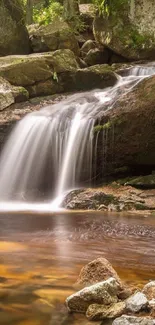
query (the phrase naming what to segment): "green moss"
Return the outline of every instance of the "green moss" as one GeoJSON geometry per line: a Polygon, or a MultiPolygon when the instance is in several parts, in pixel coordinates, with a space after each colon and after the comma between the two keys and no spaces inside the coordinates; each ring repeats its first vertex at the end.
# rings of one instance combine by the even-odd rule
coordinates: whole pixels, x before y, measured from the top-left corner
{"type": "Polygon", "coordinates": [[[94,133],[97,133],[101,131],[106,130],[111,128],[112,124],[109,120],[108,122],[103,125],[96,125],[93,130],[94,133]]]}

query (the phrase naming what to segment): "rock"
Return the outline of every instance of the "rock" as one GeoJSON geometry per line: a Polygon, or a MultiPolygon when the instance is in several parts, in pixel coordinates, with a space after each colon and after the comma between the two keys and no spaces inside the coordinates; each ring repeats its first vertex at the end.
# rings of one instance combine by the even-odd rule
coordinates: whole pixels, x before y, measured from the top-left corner
{"type": "Polygon", "coordinates": [[[79,48],[78,43],[75,36],[73,32],[67,23],[63,21],[56,20],[51,23],[45,26],[40,26],[38,29],[36,25],[33,29],[29,29],[30,37],[32,48],[34,52],[39,52],[54,51],[60,49],[69,49],[75,53],[77,56],[79,53],[79,48]]]}
{"type": "Polygon", "coordinates": [[[109,53],[108,49],[100,50],[96,48],[94,49],[89,50],[89,52],[87,53],[85,57],[85,61],[88,66],[92,66],[92,65],[108,63],[109,57],[109,53]]]}
{"type": "Polygon", "coordinates": [[[102,45],[107,47],[117,54],[122,56],[127,59],[130,60],[148,59],[153,60],[155,56],[155,38],[152,32],[145,33],[138,30],[138,26],[130,19],[130,11],[128,8],[128,2],[123,1],[117,5],[117,9],[113,11],[115,12],[107,16],[106,15],[100,16],[96,16],[94,20],[94,24],[93,28],[94,32],[95,40],[102,45]]]}
{"type": "Polygon", "coordinates": [[[115,319],[112,324],[113,325],[155,325],[155,319],[153,319],[145,317],[137,317],[124,315],[119,318],[115,319]]]}
{"type": "Polygon", "coordinates": [[[126,181],[125,185],[129,185],[134,187],[137,188],[143,188],[148,189],[155,188],[155,174],[151,174],[153,175],[140,176],[135,178],[133,178],[127,182],[126,181]]]}
{"type": "Polygon", "coordinates": [[[115,84],[117,80],[117,76],[109,66],[104,64],[102,65],[97,65],[87,68],[83,69],[79,69],[76,71],[70,71],[66,73],[61,73],[60,78],[60,82],[66,92],[70,91],[74,91],[89,90],[96,88],[100,88],[102,89],[111,86],[115,84]]]}
{"type": "Polygon", "coordinates": [[[110,278],[111,277],[115,278],[117,281],[117,282],[121,284],[121,281],[118,275],[108,260],[104,258],[97,258],[89,263],[85,266],[82,269],[79,275],[77,282],[79,284],[85,285],[89,285],[94,284],[98,282],[104,281],[110,278]]]}
{"type": "Polygon", "coordinates": [[[22,87],[15,87],[13,86],[7,81],[1,77],[0,78],[0,111],[1,111],[8,107],[12,104],[16,102],[26,101],[29,97],[29,95],[26,89],[22,87]]]}
{"type": "Polygon", "coordinates": [[[30,97],[33,98],[33,97],[42,96],[46,96],[54,94],[57,94],[63,92],[63,88],[58,84],[60,83],[53,81],[55,80],[50,79],[48,80],[42,81],[37,83],[37,84],[30,86],[28,86],[26,87],[30,97]]]}
{"type": "MultiPolygon", "coordinates": [[[[86,4],[87,3],[83,4],[79,4],[80,13],[80,17],[83,22],[85,27],[85,31],[89,33],[89,34],[92,33],[93,26],[93,22],[95,14],[95,7],[94,5],[89,3],[90,4],[86,4]]],[[[93,35],[92,36],[93,38],[93,35]]]]}
{"type": "Polygon", "coordinates": [[[108,280],[101,282],[100,282],[89,287],[87,287],[76,293],[67,298],[66,302],[68,310],[74,312],[78,312],[82,313],[86,312],[87,308],[91,305],[95,303],[100,304],[109,305],[118,301],[117,295],[119,291],[119,285],[115,278],[109,278],[108,280]]]}
{"type": "Polygon", "coordinates": [[[91,40],[87,40],[83,45],[81,48],[81,53],[82,57],[85,57],[87,53],[91,50],[96,48],[96,45],[95,41],[91,40]]]}
{"type": "Polygon", "coordinates": [[[100,125],[104,129],[100,129],[98,137],[97,158],[98,173],[100,176],[100,182],[103,174],[107,174],[109,175],[115,172],[116,168],[126,167],[133,172],[139,174],[140,170],[144,170],[151,169],[151,166],[155,166],[155,112],[154,108],[155,96],[154,88],[155,80],[155,76],[153,76],[144,80],[140,83],[132,90],[125,95],[119,98],[113,106],[111,110],[104,112],[100,125]],[[103,133],[105,129],[108,133],[106,145],[106,165],[103,156],[103,150],[104,146],[103,139],[103,133]],[[113,144],[111,143],[113,138],[113,144]]]}
{"type": "Polygon", "coordinates": [[[126,309],[131,312],[134,313],[141,312],[139,311],[144,310],[148,308],[148,301],[146,297],[143,293],[139,292],[136,293],[126,300],[126,309]]]}
{"type": "Polygon", "coordinates": [[[109,306],[94,304],[89,306],[87,310],[86,315],[89,320],[94,321],[102,320],[108,318],[115,318],[121,316],[125,311],[126,306],[125,302],[119,302],[109,306]]]}
{"type": "Polygon", "coordinates": [[[148,300],[150,300],[155,299],[155,281],[150,281],[152,282],[147,283],[144,287],[142,292],[144,293],[148,300]]]}
{"type": "Polygon", "coordinates": [[[19,2],[19,0],[11,0],[13,1],[7,0],[0,0],[0,20],[1,24],[0,33],[0,56],[3,56],[13,54],[26,54],[30,52],[30,47],[28,33],[24,24],[24,16],[23,11],[19,2]]]}

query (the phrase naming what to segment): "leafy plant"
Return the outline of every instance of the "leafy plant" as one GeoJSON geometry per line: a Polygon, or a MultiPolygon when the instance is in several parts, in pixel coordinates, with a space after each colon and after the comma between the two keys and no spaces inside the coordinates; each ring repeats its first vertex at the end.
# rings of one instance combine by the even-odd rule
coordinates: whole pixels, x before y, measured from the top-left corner
{"type": "Polygon", "coordinates": [[[33,14],[35,23],[44,24],[46,25],[53,21],[54,21],[55,18],[60,17],[62,16],[63,8],[63,7],[60,3],[53,0],[54,1],[50,1],[50,3],[49,7],[46,8],[44,7],[40,9],[38,9],[34,8],[33,14]]]}

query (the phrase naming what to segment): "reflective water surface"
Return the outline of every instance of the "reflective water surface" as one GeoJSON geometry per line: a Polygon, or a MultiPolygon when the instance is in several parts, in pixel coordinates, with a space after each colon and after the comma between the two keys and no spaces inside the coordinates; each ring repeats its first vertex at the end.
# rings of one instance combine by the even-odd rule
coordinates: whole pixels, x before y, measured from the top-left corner
{"type": "Polygon", "coordinates": [[[141,215],[133,214],[119,214],[100,212],[61,212],[56,214],[22,213],[0,213],[0,324],[17,325],[79,325],[77,324],[86,325],[90,324],[83,316],[77,315],[68,315],[64,304],[65,298],[76,290],[75,283],[81,267],[91,260],[101,256],[108,258],[116,269],[123,280],[129,284],[140,287],[149,280],[155,279],[155,215],[150,216],[145,213],[141,215]]]}

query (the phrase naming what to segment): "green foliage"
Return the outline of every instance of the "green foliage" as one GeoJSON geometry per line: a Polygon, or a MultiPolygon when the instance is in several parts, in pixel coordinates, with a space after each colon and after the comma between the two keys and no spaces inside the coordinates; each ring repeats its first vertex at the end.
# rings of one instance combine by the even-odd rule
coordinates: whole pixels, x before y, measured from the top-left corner
{"type": "Polygon", "coordinates": [[[51,0],[50,3],[49,7],[45,8],[46,7],[43,7],[39,9],[34,8],[33,12],[34,20],[35,23],[44,24],[46,25],[53,21],[54,19],[58,17],[60,18],[62,15],[63,10],[63,6],[58,2],[55,1],[55,0],[51,0]]]}
{"type": "Polygon", "coordinates": [[[81,15],[76,14],[78,15],[74,15],[74,17],[68,17],[66,20],[69,25],[70,25],[73,31],[73,32],[77,34],[85,31],[87,27],[87,26],[80,16],[81,15]]]}
{"type": "Polygon", "coordinates": [[[119,13],[121,16],[122,11],[126,10],[127,6],[129,2],[129,0],[93,0],[93,2],[100,16],[104,16],[115,15],[119,13]]]}

